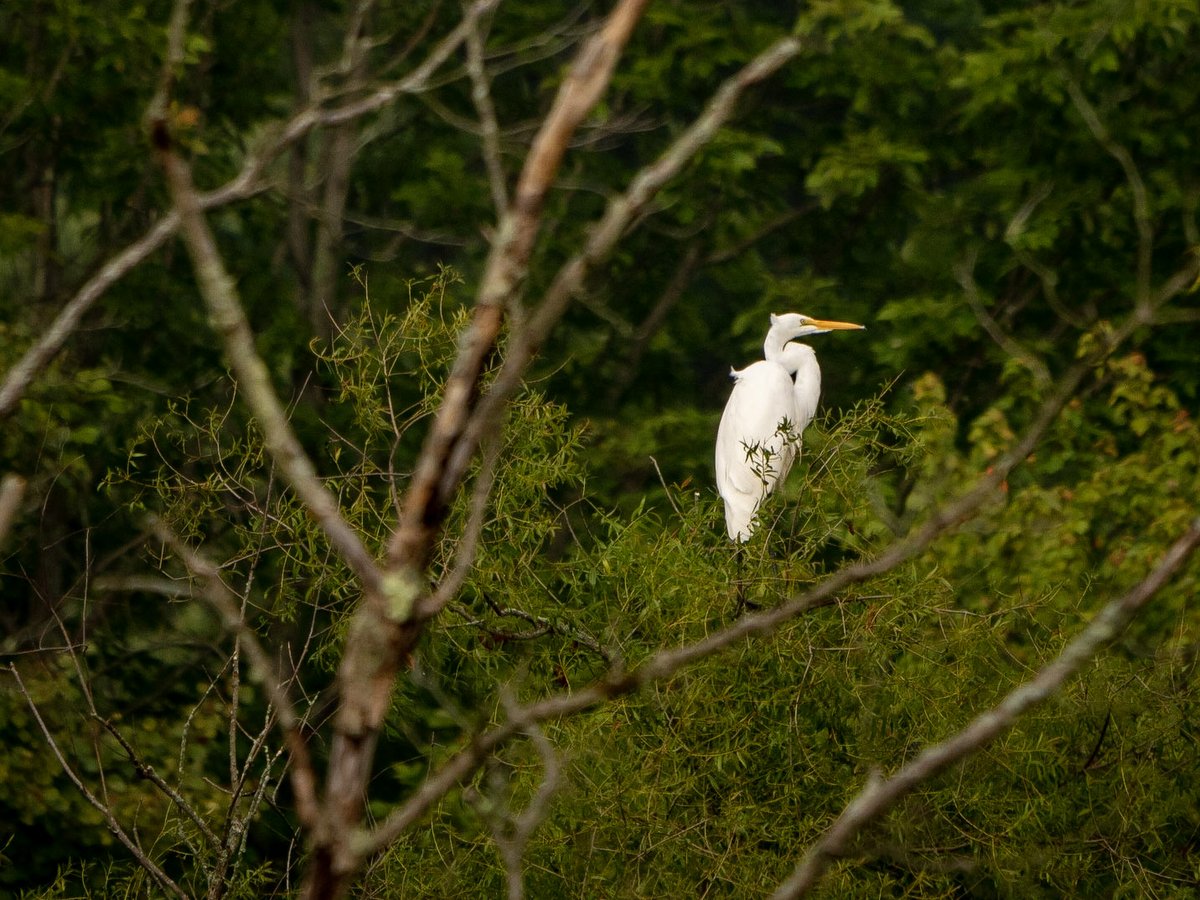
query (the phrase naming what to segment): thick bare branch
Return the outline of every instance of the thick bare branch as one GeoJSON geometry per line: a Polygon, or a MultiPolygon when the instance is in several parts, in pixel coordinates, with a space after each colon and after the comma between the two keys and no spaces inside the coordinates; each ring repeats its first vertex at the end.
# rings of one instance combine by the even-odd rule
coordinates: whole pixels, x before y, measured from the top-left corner
{"type": "MultiPolygon", "coordinates": [[[[423,571],[450,500],[462,480],[465,470],[446,466],[452,455],[463,456],[456,450],[477,397],[481,376],[496,346],[505,309],[514,303],[527,273],[528,264],[541,223],[541,212],[573,133],[598,101],[610,79],[618,58],[648,0],[620,0],[601,30],[582,47],[527,155],[510,207],[503,216],[482,276],[472,324],[463,337],[460,351],[446,384],[443,401],[420,456],[407,496],[402,518],[389,547],[389,567],[423,571]]],[[[476,439],[465,452],[470,457],[479,443],[476,439]]]]}
{"type": "Polygon", "coordinates": [[[202,296],[245,399],[263,431],[265,444],[281,473],[369,594],[383,595],[380,571],[359,537],[341,515],[335,496],[325,487],[291,427],[286,410],[275,391],[267,367],[257,352],[254,336],[244,312],[233,281],[225,268],[214,238],[204,218],[187,164],[174,150],[164,121],[155,125],[155,138],[171,196],[181,219],[181,233],[193,262],[202,296]]]}
{"type": "Polygon", "coordinates": [[[1126,595],[1108,603],[1087,627],[1068,643],[1059,656],[1032,678],[1011,691],[998,705],[976,717],[966,728],[944,741],[927,748],[886,780],[873,775],[860,793],[854,798],[773,895],[778,900],[803,896],[815,885],[833,860],[848,854],[862,829],[885,814],[906,794],[960,760],[982,749],[999,735],[1011,728],[1026,711],[1052,697],[1081,667],[1121,633],[1135,615],[1174,574],[1200,543],[1200,518],[1196,519],[1164,556],[1160,563],[1126,595]]]}
{"type": "Polygon", "coordinates": [[[379,728],[386,712],[397,668],[419,635],[421,626],[412,617],[414,603],[424,591],[425,570],[452,496],[462,481],[445,482],[445,465],[465,426],[487,363],[496,346],[505,309],[515,302],[540,225],[542,209],[572,134],[597,101],[610,80],[615,64],[647,0],[621,0],[598,32],[582,48],[529,152],[510,207],[504,214],[482,278],[474,316],[444,390],[442,403],[418,460],[388,552],[388,594],[368,592],[353,621],[339,673],[339,701],[323,808],[313,836],[315,846],[304,889],[305,897],[334,897],[343,895],[351,875],[365,857],[360,845],[351,839],[362,813],[363,792],[369,778],[379,728]]]}

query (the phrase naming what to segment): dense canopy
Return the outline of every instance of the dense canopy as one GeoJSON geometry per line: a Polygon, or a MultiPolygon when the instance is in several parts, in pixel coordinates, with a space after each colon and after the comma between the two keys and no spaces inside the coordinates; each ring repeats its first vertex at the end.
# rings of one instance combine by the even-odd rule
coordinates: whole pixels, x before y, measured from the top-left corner
{"type": "Polygon", "coordinates": [[[1191,896],[1200,886],[1199,619],[1200,517],[1200,8],[1183,0],[1020,2],[505,2],[63,0],[0,4],[0,893],[18,896],[610,896],[1191,896]],[[713,442],[734,369],[758,360],[771,312],[865,323],[866,331],[814,343],[824,375],[822,403],[787,482],[766,501],[739,561],[714,487],[713,442]],[[735,604],[737,579],[757,612],[735,604]]]}

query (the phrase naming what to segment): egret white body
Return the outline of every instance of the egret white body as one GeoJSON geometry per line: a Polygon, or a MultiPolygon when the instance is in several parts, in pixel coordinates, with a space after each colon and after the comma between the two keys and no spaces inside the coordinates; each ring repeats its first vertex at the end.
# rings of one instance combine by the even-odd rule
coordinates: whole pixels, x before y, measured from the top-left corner
{"type": "Polygon", "coordinates": [[[820,397],[821,375],[814,351],[807,345],[793,342],[794,338],[835,330],[860,329],[862,325],[819,320],[795,313],[771,316],[771,326],[764,344],[764,360],[730,373],[736,381],[718,427],[715,458],[718,489],[724,501],[727,531],[731,541],[747,542],[756,527],[756,515],[761,502],[784,481],[799,451],[801,434],[814,416],[820,397]]]}

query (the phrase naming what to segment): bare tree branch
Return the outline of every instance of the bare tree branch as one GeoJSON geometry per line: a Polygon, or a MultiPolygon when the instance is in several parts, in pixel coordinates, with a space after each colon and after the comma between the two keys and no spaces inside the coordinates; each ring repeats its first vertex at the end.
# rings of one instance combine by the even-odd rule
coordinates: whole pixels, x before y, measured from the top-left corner
{"type": "Polygon", "coordinates": [[[254,336],[241,305],[234,282],[226,270],[212,234],[204,218],[187,164],[174,150],[166,123],[160,119],[155,126],[155,140],[173,201],[181,219],[181,233],[192,260],[213,327],[218,332],[242,394],[262,428],[266,447],[291,487],[327,535],[331,543],[353,571],[369,594],[384,595],[380,571],[359,536],[341,516],[336,499],[321,481],[310,459],[292,430],[286,410],[274,390],[269,371],[256,350],[254,336]]]}
{"type": "Polygon", "coordinates": [[[1136,299],[1139,309],[1148,310],[1152,303],[1151,292],[1152,267],[1154,239],[1150,207],[1146,188],[1137,166],[1129,150],[1113,138],[1075,79],[1068,76],[1065,80],[1066,88],[1073,103],[1097,142],[1119,163],[1124,172],[1132,194],[1134,223],[1138,234],[1136,261],[1136,299]]]}
{"type": "Polygon", "coordinates": [[[304,889],[306,897],[340,896],[365,855],[357,840],[350,840],[361,816],[364,790],[369,778],[379,728],[386,712],[397,668],[420,633],[420,623],[411,618],[415,602],[425,591],[425,573],[434,543],[462,478],[446,479],[446,462],[461,436],[487,364],[495,348],[505,310],[515,304],[540,225],[542,208],[573,132],[598,101],[647,0],[620,0],[599,32],[585,43],[560,89],[528,155],[511,204],[503,217],[483,274],[473,320],[445,386],[442,403],[421,451],[388,552],[388,593],[367,591],[353,620],[339,672],[339,700],[323,808],[313,836],[315,846],[304,889]]]}
{"type": "Polygon", "coordinates": [[[291,758],[290,772],[296,800],[297,815],[302,823],[311,824],[316,818],[316,778],[307,744],[301,732],[301,723],[283,679],[255,633],[245,622],[238,599],[221,578],[219,571],[214,564],[190,548],[161,521],[152,518],[151,526],[157,537],[177,555],[189,571],[200,581],[205,598],[219,614],[225,627],[233,633],[249,658],[250,665],[274,706],[291,758]]]}
{"type": "Polygon", "coordinates": [[[1195,519],[1185,533],[1170,547],[1156,568],[1124,596],[1112,601],[1064,648],[1060,655],[1033,678],[1014,689],[996,706],[976,717],[966,728],[942,742],[928,747],[886,780],[874,773],[862,791],[853,799],[772,896],[778,900],[803,896],[815,885],[834,859],[847,855],[862,829],[885,814],[906,794],[960,760],[976,752],[1014,725],[1025,712],[1054,695],[1080,668],[1122,632],[1134,616],[1174,574],[1200,543],[1200,518],[1195,519]]]}
{"type": "Polygon", "coordinates": [[[506,179],[500,152],[499,127],[490,91],[490,79],[486,70],[484,54],[485,39],[480,22],[476,19],[466,39],[467,69],[472,85],[472,97],[480,123],[483,156],[498,222],[504,215],[508,205],[506,179]]]}
{"type": "Polygon", "coordinates": [[[5,541],[17,517],[26,486],[26,480],[17,474],[9,473],[0,480],[0,550],[4,545],[5,541]]]}
{"type": "Polygon", "coordinates": [[[465,8],[463,20],[439,42],[420,65],[402,79],[374,89],[365,98],[327,110],[309,110],[304,117],[306,121],[311,116],[312,122],[302,122],[294,120],[289,129],[305,131],[316,124],[333,125],[363,116],[387,105],[401,95],[425,90],[436,72],[467,38],[476,21],[489,13],[499,5],[500,0],[477,0],[465,8]]]}
{"type": "MultiPolygon", "coordinates": [[[[418,93],[428,88],[433,75],[465,40],[476,19],[493,9],[500,0],[478,0],[466,8],[463,20],[434,47],[424,61],[405,77],[377,89],[361,100],[328,110],[312,106],[302,110],[278,128],[262,146],[248,156],[239,173],[222,187],[198,196],[197,201],[202,211],[217,208],[249,197],[265,189],[263,173],[271,162],[315,127],[342,123],[376,111],[404,94],[418,93]]],[[[107,261],[78,291],[35,342],[9,370],[0,384],[0,420],[9,416],[32,382],[51,359],[58,354],[83,317],[106,291],[163,245],[179,227],[181,220],[178,210],[170,209],[145,234],[107,261]]]]}
{"type": "Polygon", "coordinates": [[[59,351],[92,305],[114,283],[119,280],[161,246],[177,227],[179,220],[176,214],[170,213],[161,219],[140,239],[112,258],[93,276],[65,306],[36,341],[8,371],[0,388],[0,419],[7,417],[14,409],[36,376],[59,351]]]}
{"type": "Polygon", "coordinates": [[[165,873],[154,861],[149,858],[136,840],[128,834],[115,817],[108,805],[96,797],[71,767],[46,724],[35,702],[27,689],[15,664],[10,663],[8,667],[10,673],[16,681],[20,692],[25,699],[48,745],[64,772],[83,796],[103,817],[109,829],[130,852],[141,866],[163,890],[174,896],[187,898],[188,894],[165,873]]]}

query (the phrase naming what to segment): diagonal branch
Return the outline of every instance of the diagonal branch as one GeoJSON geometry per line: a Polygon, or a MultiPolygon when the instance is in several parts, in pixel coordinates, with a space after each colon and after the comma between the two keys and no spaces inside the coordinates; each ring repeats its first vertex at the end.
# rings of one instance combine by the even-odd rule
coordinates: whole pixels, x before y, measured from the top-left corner
{"type": "Polygon", "coordinates": [[[909,792],[960,760],[976,752],[1014,725],[1022,714],[1054,695],[1081,667],[1121,633],[1135,615],[1173,575],[1200,544],[1200,518],[1196,519],[1166,553],[1157,567],[1124,596],[1112,601],[1065,647],[1059,656],[1031,679],[1015,688],[995,707],[977,716],[966,728],[942,742],[929,747],[887,779],[873,775],[860,793],[853,799],[772,896],[778,900],[803,896],[815,885],[833,860],[850,852],[854,840],[865,826],[881,817],[909,792]]]}
{"type": "MultiPolygon", "coordinates": [[[[418,93],[428,89],[433,75],[466,39],[476,21],[496,7],[500,0],[477,0],[465,9],[461,22],[437,44],[421,64],[403,78],[375,90],[363,99],[327,110],[312,106],[302,110],[280,126],[271,139],[247,157],[239,173],[219,189],[199,195],[198,202],[202,210],[217,208],[255,195],[267,187],[263,174],[272,161],[317,126],[339,124],[377,111],[403,95],[418,93]]],[[[61,350],[84,316],[106,291],[166,243],[179,227],[181,219],[177,209],[165,212],[146,233],[112,257],[85,283],[62,309],[50,325],[9,370],[0,384],[0,420],[10,415],[34,379],[61,350]]]]}
{"type": "Polygon", "coordinates": [[[265,445],[293,490],[326,534],[331,543],[358,578],[368,594],[383,594],[380,572],[360,538],[341,515],[336,498],[322,483],[314,466],[292,430],[286,410],[275,391],[267,367],[257,352],[254,336],[243,309],[232,278],[227,271],[199,203],[188,165],[175,151],[165,122],[159,120],[154,127],[154,137],[171,196],[180,217],[182,237],[191,257],[201,292],[213,326],[222,340],[227,357],[247,403],[263,431],[265,445]]]}
{"type": "Polygon", "coordinates": [[[19,691],[25,699],[48,745],[64,772],[88,802],[101,814],[110,830],[165,892],[186,899],[189,895],[152,860],[148,857],[137,841],[126,832],[107,805],[94,795],[71,767],[42,717],[40,711],[26,687],[15,664],[10,663],[8,669],[17,683],[19,691]]]}
{"type": "Polygon", "coordinates": [[[722,84],[699,118],[674,141],[654,163],[637,172],[626,192],[612,200],[583,248],[560,269],[540,304],[514,338],[506,352],[504,364],[488,392],[470,418],[440,474],[439,494],[446,496],[461,482],[470,460],[484,435],[495,430],[505,407],[520,386],[526,368],[594,267],[607,259],[618,242],[662,188],[705,146],[734,113],[745,90],[770,76],[800,52],[803,46],[799,40],[791,37],[778,40],[722,84]]]}
{"type": "Polygon", "coordinates": [[[1148,313],[1151,302],[1152,261],[1154,240],[1150,207],[1146,187],[1136,164],[1129,150],[1112,136],[1074,78],[1067,76],[1065,80],[1067,91],[1073,103],[1095,139],[1120,165],[1125,174],[1133,199],[1133,217],[1138,236],[1136,259],[1136,300],[1139,308],[1148,313]]]}
{"type": "Polygon", "coordinates": [[[158,539],[178,556],[190,573],[200,581],[204,597],[220,616],[225,627],[234,635],[245,654],[257,679],[263,686],[273,706],[291,758],[290,772],[298,817],[303,824],[311,825],[316,815],[316,777],[307,744],[301,732],[301,722],[283,679],[253,629],[245,622],[239,600],[221,578],[218,568],[212,562],[189,547],[161,521],[152,519],[150,524],[158,539]]]}

